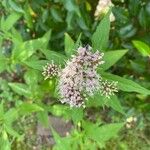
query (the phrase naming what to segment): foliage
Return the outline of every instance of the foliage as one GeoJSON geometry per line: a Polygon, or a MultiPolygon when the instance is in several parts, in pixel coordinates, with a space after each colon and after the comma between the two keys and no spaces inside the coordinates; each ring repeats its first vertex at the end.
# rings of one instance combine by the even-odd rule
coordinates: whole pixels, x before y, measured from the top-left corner
{"type": "MultiPolygon", "coordinates": [[[[150,68],[149,64],[150,48],[150,36],[149,32],[150,20],[150,4],[147,0],[111,1],[115,4],[112,10],[116,19],[114,23],[110,23],[109,19],[110,11],[100,20],[95,21],[93,16],[97,3],[90,0],[44,0],[31,1],[25,0],[2,0],[0,4],[0,77],[0,145],[2,150],[21,149],[23,145],[26,150],[35,146],[33,143],[26,143],[26,139],[28,134],[26,121],[28,117],[33,116],[35,124],[31,123],[34,132],[31,138],[36,135],[35,129],[39,123],[44,127],[48,128],[53,135],[55,142],[52,149],[63,150],[75,149],[88,149],[92,150],[100,148],[110,149],[109,143],[115,146],[112,149],[118,148],[123,150],[130,149],[136,149],[136,143],[134,147],[127,145],[132,145],[126,136],[126,132],[134,141],[134,137],[130,132],[133,132],[136,137],[138,131],[140,131],[142,138],[135,138],[136,142],[146,142],[144,149],[148,149],[149,141],[145,132],[149,132],[148,127],[149,113],[149,106],[150,84],[149,80],[150,68]],[[104,78],[109,81],[118,81],[118,85],[119,93],[108,99],[98,93],[92,97],[88,97],[86,108],[71,108],[67,105],[60,103],[56,86],[57,82],[56,78],[44,80],[42,74],[43,66],[52,61],[56,64],[64,67],[65,63],[74,54],[80,45],[89,44],[96,50],[103,51],[105,64],[98,68],[98,72],[104,78]],[[49,121],[49,116],[61,117],[65,120],[69,120],[73,127],[67,136],[61,136],[55,129],[49,121]],[[126,119],[131,116],[136,116],[138,119],[135,130],[131,129],[129,132],[126,127],[126,119]],[[127,141],[122,141],[123,137],[127,141]]],[[[47,149],[51,146],[46,146],[47,149]]],[[[43,144],[41,150],[45,145],[43,144]]]]}

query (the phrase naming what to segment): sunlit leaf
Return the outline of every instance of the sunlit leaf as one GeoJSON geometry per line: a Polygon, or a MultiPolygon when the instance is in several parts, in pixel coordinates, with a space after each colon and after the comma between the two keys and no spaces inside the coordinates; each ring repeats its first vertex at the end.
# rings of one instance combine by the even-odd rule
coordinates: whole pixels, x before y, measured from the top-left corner
{"type": "Polygon", "coordinates": [[[132,40],[133,44],[137,49],[143,56],[150,56],[150,46],[145,43],[141,41],[133,40],[133,42],[132,40]]]}

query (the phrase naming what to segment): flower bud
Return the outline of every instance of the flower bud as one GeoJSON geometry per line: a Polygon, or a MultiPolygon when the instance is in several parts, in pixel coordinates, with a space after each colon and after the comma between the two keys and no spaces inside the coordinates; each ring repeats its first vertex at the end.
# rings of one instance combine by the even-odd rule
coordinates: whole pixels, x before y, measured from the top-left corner
{"type": "Polygon", "coordinates": [[[42,75],[43,75],[45,80],[49,78],[56,77],[58,75],[59,71],[59,67],[53,63],[53,60],[52,63],[47,63],[43,68],[43,70],[42,75]]]}

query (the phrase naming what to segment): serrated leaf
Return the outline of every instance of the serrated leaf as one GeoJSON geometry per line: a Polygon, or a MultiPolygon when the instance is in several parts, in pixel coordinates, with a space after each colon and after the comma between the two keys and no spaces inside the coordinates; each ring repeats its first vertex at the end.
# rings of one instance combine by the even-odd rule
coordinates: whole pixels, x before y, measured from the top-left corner
{"type": "Polygon", "coordinates": [[[108,13],[102,20],[97,27],[97,28],[96,30],[92,36],[92,46],[94,50],[96,50],[105,51],[107,47],[109,36],[110,25],[110,21],[109,17],[110,13],[108,13]]]}
{"type": "Polygon", "coordinates": [[[106,125],[99,126],[96,124],[95,124],[88,122],[83,122],[83,127],[85,131],[85,133],[88,138],[98,142],[102,143],[107,141],[113,137],[115,137],[121,128],[123,127],[124,123],[113,123],[106,125]]]}
{"type": "Polygon", "coordinates": [[[121,58],[126,54],[128,50],[112,50],[114,51],[109,51],[105,53],[104,54],[103,60],[106,62],[104,64],[100,66],[103,70],[107,70],[108,69],[112,66],[121,58]]]}
{"type": "Polygon", "coordinates": [[[150,46],[145,43],[141,41],[133,40],[132,42],[133,44],[140,53],[144,56],[150,56],[150,46]]]}
{"type": "Polygon", "coordinates": [[[150,95],[150,90],[147,89],[141,86],[135,82],[131,80],[115,75],[107,73],[101,72],[102,77],[103,77],[108,80],[117,81],[118,81],[118,88],[123,91],[130,92],[135,92],[146,95],[150,95]]]}

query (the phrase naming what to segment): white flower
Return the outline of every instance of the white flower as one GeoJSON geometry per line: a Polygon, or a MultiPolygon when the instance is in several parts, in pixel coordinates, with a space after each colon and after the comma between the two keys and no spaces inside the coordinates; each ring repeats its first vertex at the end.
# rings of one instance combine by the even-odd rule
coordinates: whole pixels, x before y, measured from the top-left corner
{"type": "MultiPolygon", "coordinates": [[[[99,0],[98,4],[96,8],[96,10],[94,15],[96,20],[97,20],[107,13],[108,12],[110,7],[114,6],[113,5],[111,1],[112,0],[99,0]]],[[[110,22],[113,22],[115,19],[115,17],[112,12],[110,15],[110,22]]]]}
{"type": "Polygon", "coordinates": [[[137,120],[137,118],[136,117],[132,117],[132,116],[126,119],[126,125],[125,123],[126,128],[130,129],[131,128],[135,127],[137,120]]]}

